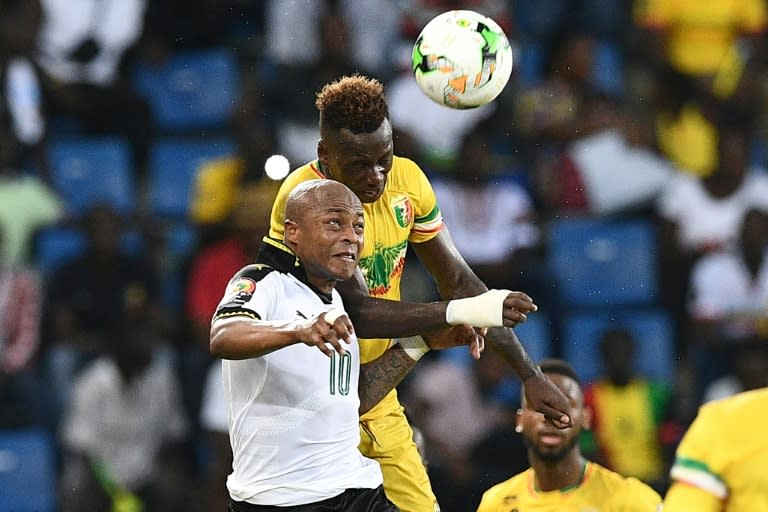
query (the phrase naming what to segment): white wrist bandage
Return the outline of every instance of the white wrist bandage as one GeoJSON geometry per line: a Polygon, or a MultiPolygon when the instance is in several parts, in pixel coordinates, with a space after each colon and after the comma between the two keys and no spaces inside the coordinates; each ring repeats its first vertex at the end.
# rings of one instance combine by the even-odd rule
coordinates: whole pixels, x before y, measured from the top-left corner
{"type": "Polygon", "coordinates": [[[401,338],[397,339],[397,343],[401,346],[408,356],[415,361],[417,361],[427,353],[430,349],[430,348],[421,336],[412,336],[414,337],[401,338]]]}
{"type": "Polygon", "coordinates": [[[503,303],[510,291],[494,289],[474,297],[463,298],[449,301],[446,311],[446,322],[450,325],[457,325],[466,324],[476,327],[503,327],[503,303]]]}

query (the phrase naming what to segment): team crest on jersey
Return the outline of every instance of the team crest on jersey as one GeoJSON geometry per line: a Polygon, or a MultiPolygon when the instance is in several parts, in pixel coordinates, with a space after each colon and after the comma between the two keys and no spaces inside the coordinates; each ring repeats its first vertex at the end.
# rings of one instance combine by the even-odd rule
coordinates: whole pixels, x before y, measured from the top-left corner
{"type": "Polygon", "coordinates": [[[408,227],[411,223],[413,219],[413,207],[408,196],[401,196],[392,201],[392,206],[396,220],[401,227],[404,228],[408,227]]]}
{"type": "Polygon", "coordinates": [[[226,294],[227,299],[225,302],[231,302],[243,304],[249,301],[256,289],[256,283],[252,279],[245,277],[238,277],[229,283],[226,294]]]}

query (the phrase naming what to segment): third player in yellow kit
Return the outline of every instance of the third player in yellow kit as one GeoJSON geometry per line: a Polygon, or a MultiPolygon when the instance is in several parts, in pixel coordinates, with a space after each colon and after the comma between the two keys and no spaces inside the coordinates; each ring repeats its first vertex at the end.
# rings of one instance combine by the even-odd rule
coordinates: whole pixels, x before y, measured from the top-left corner
{"type": "MultiPolygon", "coordinates": [[[[273,208],[269,243],[276,244],[282,239],[282,216],[287,195],[297,184],[307,180],[328,178],[340,181],[353,190],[363,203],[365,219],[365,241],[358,276],[338,287],[360,339],[362,364],[385,352],[391,341],[363,339],[378,336],[400,336],[392,331],[405,319],[392,313],[396,310],[386,305],[371,306],[370,296],[399,300],[400,284],[407,246],[411,242],[417,254],[434,278],[444,299],[454,299],[476,295],[486,291],[486,287],[474,274],[455,248],[443,223],[434,193],[424,173],[410,160],[394,156],[392,129],[388,120],[388,110],[381,82],[360,76],[349,76],[326,85],[317,97],[316,105],[320,113],[320,140],[317,147],[318,160],[296,170],[284,181],[273,208]]],[[[412,432],[394,391],[361,418],[361,452],[378,460],[384,474],[384,486],[389,498],[405,512],[431,512],[439,509],[424,467],[412,438],[412,432]]],[[[486,340],[510,365],[524,384],[526,394],[535,408],[545,414],[561,428],[569,423],[567,400],[533,363],[511,330],[503,328],[489,329],[486,340]]],[[[536,308],[525,293],[513,292],[519,302],[517,322],[525,320],[525,315],[536,308]]]]}
{"type": "Polygon", "coordinates": [[[523,396],[522,407],[518,410],[516,432],[522,435],[527,448],[531,468],[491,488],[484,493],[478,512],[654,512],[661,510],[661,498],[653,489],[635,478],[626,478],[584,458],[578,446],[578,441],[582,430],[590,427],[591,413],[584,403],[584,395],[574,370],[564,361],[552,359],[541,362],[540,367],[571,400],[574,427],[563,430],[556,430],[545,422],[542,415],[532,410],[523,396]]]}

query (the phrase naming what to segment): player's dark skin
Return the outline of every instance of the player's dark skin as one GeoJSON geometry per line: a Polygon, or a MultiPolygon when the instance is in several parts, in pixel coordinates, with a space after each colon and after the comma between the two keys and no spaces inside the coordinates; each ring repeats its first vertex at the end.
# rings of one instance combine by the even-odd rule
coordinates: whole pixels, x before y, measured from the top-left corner
{"type": "MultiPolygon", "coordinates": [[[[317,151],[322,170],[328,178],[344,183],[365,203],[375,202],[382,195],[393,161],[393,144],[392,129],[387,118],[374,132],[356,134],[344,128],[338,129],[325,125],[321,113],[320,124],[321,137],[317,151]]],[[[509,364],[523,383],[527,400],[536,411],[540,412],[559,429],[571,425],[569,400],[534,364],[511,328],[490,328],[485,337],[491,348],[509,364]]],[[[339,284],[338,289],[360,337],[369,338],[407,336],[410,332],[392,332],[397,329],[409,331],[426,319],[415,320],[419,310],[394,301],[370,299],[363,274],[358,268],[352,279],[339,284]]],[[[471,269],[456,248],[445,225],[439,234],[427,242],[412,244],[418,256],[433,277],[444,300],[462,298],[485,292],[487,288],[471,269]]],[[[518,313],[513,321],[505,321],[505,325],[513,326],[526,320],[526,315],[537,309],[532,300],[523,292],[513,292],[515,307],[518,313]]]]}

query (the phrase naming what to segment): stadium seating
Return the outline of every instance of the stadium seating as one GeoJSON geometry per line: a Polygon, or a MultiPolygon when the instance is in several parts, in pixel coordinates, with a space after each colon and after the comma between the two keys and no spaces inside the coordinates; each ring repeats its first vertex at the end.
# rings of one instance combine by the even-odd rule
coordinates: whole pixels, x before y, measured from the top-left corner
{"type": "Polygon", "coordinates": [[[239,77],[239,65],[236,54],[232,50],[220,48],[200,50],[192,50],[175,54],[160,68],[145,63],[140,65],[134,70],[133,79],[135,87],[149,101],[154,121],[159,128],[173,131],[200,128],[222,128],[230,117],[234,105],[240,96],[239,77]]]}
{"type": "Polygon", "coordinates": [[[630,219],[616,220],[577,218],[570,219],[562,218],[552,223],[549,235],[549,263],[561,298],[566,306],[574,305],[583,306],[650,304],[655,300],[658,286],[655,249],[656,243],[654,226],[649,219],[630,219]]]}
{"type": "Polygon", "coordinates": [[[77,137],[55,140],[49,147],[49,156],[53,185],[71,211],[77,215],[84,213],[89,207],[97,203],[108,203],[121,213],[133,213],[136,204],[135,181],[129,146],[123,139],[114,137],[77,137]]]}
{"type": "Polygon", "coordinates": [[[156,142],[150,152],[149,187],[149,209],[151,214],[168,219],[186,219],[195,174],[202,163],[211,159],[233,154],[236,146],[227,138],[187,140],[183,139],[161,139],[156,142]]]}
{"type": "Polygon", "coordinates": [[[36,429],[22,429],[18,430],[0,430],[0,512],[55,512],[55,491],[56,481],[53,443],[48,434],[36,429]]]}
{"type": "Polygon", "coordinates": [[[565,315],[563,320],[561,346],[563,358],[570,362],[582,380],[588,382],[604,374],[598,347],[602,333],[609,328],[626,328],[636,340],[636,357],[637,371],[641,374],[671,383],[675,366],[674,355],[675,351],[673,330],[669,317],[662,310],[633,308],[571,313],[565,315]]]}

